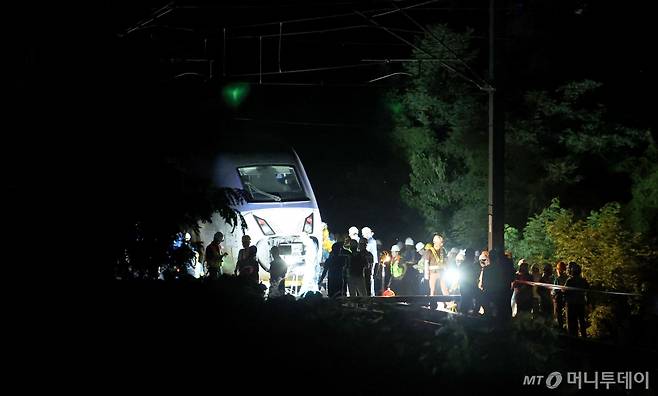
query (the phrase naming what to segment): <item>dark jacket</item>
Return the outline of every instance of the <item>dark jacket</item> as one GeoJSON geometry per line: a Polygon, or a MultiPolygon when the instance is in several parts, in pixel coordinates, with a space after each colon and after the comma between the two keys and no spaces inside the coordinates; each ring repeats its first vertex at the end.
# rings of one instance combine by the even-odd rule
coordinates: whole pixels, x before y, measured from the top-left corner
{"type": "MultiPolygon", "coordinates": [[[[581,291],[565,290],[567,304],[576,305],[585,305],[587,301],[585,291],[581,291]]],[[[590,286],[586,280],[580,276],[572,276],[566,281],[565,286],[578,288],[585,289],[589,289],[590,286]]]]}

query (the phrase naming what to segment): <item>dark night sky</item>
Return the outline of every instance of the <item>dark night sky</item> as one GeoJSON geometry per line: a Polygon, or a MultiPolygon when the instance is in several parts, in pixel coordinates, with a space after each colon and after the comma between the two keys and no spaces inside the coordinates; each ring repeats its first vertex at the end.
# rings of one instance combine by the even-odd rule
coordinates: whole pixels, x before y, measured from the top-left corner
{"type": "MultiPolygon", "coordinates": [[[[196,27],[197,33],[152,29],[121,38],[117,36],[165,2],[137,6],[129,2],[117,2],[106,8],[92,6],[45,9],[17,8],[12,28],[10,93],[14,99],[9,109],[15,120],[10,144],[4,145],[4,169],[14,169],[6,177],[10,190],[21,191],[38,171],[41,189],[80,191],[110,202],[99,180],[112,179],[117,159],[142,149],[153,152],[208,143],[219,133],[224,140],[232,138],[228,131],[248,131],[254,141],[261,134],[292,140],[310,176],[324,218],[337,233],[348,227],[370,225],[386,243],[408,234],[425,239],[421,218],[399,201],[399,186],[406,181],[407,170],[387,138],[390,128],[383,88],[363,83],[397,69],[389,65],[355,69],[265,77],[264,82],[321,83],[326,86],[285,87],[273,85],[257,86],[258,77],[220,79],[221,71],[216,64],[215,79],[203,85],[193,79],[171,83],[171,76],[187,70],[198,71],[198,65],[169,65],[159,61],[164,58],[195,57],[204,51],[199,37],[209,37],[209,54],[216,57],[221,27],[260,23],[389,7],[391,2],[371,1],[337,3],[288,1],[284,2],[242,2],[206,10],[175,10],[162,24],[196,27]],[[151,127],[168,124],[157,112],[177,104],[200,104],[211,117],[184,133],[151,127]],[[236,111],[221,105],[221,87],[227,80],[254,82],[246,102],[236,111]],[[38,165],[21,161],[30,156],[42,160],[38,165]],[[185,101],[170,92],[191,95],[185,101]]],[[[515,47],[506,61],[513,86],[527,89],[551,87],[565,79],[590,78],[604,82],[610,107],[621,121],[639,126],[648,126],[651,102],[645,99],[654,85],[649,55],[651,48],[648,2],[512,1],[508,15],[509,29],[500,40],[515,47]]],[[[285,39],[282,48],[283,69],[306,68],[360,63],[363,58],[405,56],[410,50],[382,31],[360,30],[285,39]]],[[[457,29],[474,27],[482,53],[486,57],[486,1],[438,1],[431,10],[410,13],[424,23],[446,23],[457,29]]],[[[229,41],[228,71],[233,74],[258,72],[258,39],[246,38],[229,41]]],[[[282,27],[288,31],[313,30],[367,23],[353,16],[282,27]]],[[[263,70],[277,70],[277,39],[265,42],[263,70]]],[[[278,33],[278,25],[231,30],[236,37],[278,33]]],[[[389,26],[414,29],[404,18],[383,19],[389,26]]],[[[404,80],[392,78],[380,85],[404,84],[404,80]]],[[[484,64],[473,65],[485,75],[484,64]]]]}

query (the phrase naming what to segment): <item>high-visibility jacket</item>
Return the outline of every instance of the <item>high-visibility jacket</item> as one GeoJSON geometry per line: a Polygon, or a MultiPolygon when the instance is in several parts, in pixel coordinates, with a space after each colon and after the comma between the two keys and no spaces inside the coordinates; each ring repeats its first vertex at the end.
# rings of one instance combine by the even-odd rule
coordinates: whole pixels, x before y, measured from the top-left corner
{"type": "Polygon", "coordinates": [[[424,270],[426,278],[429,278],[429,273],[431,272],[442,271],[445,267],[446,258],[447,254],[444,248],[442,247],[437,251],[432,244],[427,244],[426,248],[425,257],[425,266],[424,270]]]}

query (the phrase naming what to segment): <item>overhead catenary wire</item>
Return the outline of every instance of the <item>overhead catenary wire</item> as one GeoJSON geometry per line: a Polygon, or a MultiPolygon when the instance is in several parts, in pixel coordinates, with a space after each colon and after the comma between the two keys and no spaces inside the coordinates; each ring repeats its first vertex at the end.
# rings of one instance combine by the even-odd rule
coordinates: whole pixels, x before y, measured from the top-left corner
{"type": "Polygon", "coordinates": [[[122,37],[142,28],[154,21],[172,12],[175,8],[175,2],[171,1],[162,7],[154,11],[146,18],[140,21],[132,27],[125,30],[120,36],[122,37]]]}
{"type": "Polygon", "coordinates": [[[291,87],[310,87],[333,88],[357,88],[361,87],[366,88],[391,88],[391,85],[376,85],[365,82],[344,83],[338,82],[326,82],[322,81],[318,82],[281,82],[265,81],[261,84],[257,82],[242,82],[242,83],[251,85],[266,86],[291,87]]]}
{"type": "MultiPolygon", "coordinates": [[[[425,50],[417,46],[413,43],[401,36],[397,34],[390,29],[358,11],[353,11],[377,27],[385,31],[395,37],[399,40],[407,44],[411,47],[426,55],[431,58],[435,58],[432,54],[425,50]]],[[[481,90],[488,90],[482,86],[477,82],[457,70],[451,66],[440,60],[439,62],[441,66],[457,75],[466,81],[472,83],[481,90]]]]}
{"type": "Polygon", "coordinates": [[[457,59],[453,59],[443,58],[444,59],[436,58],[425,58],[421,59],[411,58],[395,58],[375,59],[371,59],[365,58],[367,59],[361,59],[362,62],[375,62],[396,63],[419,62],[429,62],[452,61],[457,61],[457,59]]]}
{"type": "MultiPolygon", "coordinates": [[[[255,39],[260,37],[267,38],[277,38],[281,36],[285,37],[292,36],[315,35],[324,33],[328,33],[351,30],[372,28],[372,26],[367,24],[359,24],[357,25],[351,25],[332,28],[300,31],[294,32],[265,34],[261,35],[242,35],[228,38],[232,40],[249,39],[255,39]]],[[[417,34],[425,33],[423,31],[395,28],[390,28],[390,30],[399,32],[417,34]]]]}
{"type": "Polygon", "coordinates": [[[410,9],[418,7],[421,7],[430,4],[435,3],[439,0],[430,0],[425,2],[416,4],[402,8],[402,9],[396,5],[394,5],[397,8],[383,13],[376,14],[372,16],[374,18],[383,16],[388,15],[399,12],[403,9],[410,9]]]}
{"type": "Polygon", "coordinates": [[[370,83],[374,82],[391,77],[395,76],[400,75],[412,76],[412,74],[405,72],[393,72],[395,73],[390,73],[386,75],[375,78],[368,81],[370,83]]]}
{"type": "MultiPolygon", "coordinates": [[[[404,11],[429,5],[439,0],[430,0],[402,7],[393,4],[394,9],[386,8],[373,9],[364,11],[353,11],[349,13],[344,13],[306,18],[300,18],[283,21],[278,21],[262,24],[242,25],[242,27],[258,26],[279,25],[278,32],[271,34],[230,36],[225,26],[222,31],[222,37],[224,44],[222,50],[222,75],[228,77],[246,77],[258,75],[261,84],[263,76],[279,74],[289,74],[337,70],[362,67],[362,65],[342,65],[291,70],[283,70],[281,63],[282,42],[284,37],[301,36],[369,28],[374,28],[383,30],[398,40],[405,45],[415,49],[429,57],[432,57],[428,52],[397,33],[423,34],[429,32],[423,26],[412,20],[421,31],[392,27],[388,27],[376,22],[373,18],[401,12],[405,17],[410,18],[404,11]],[[230,75],[227,70],[227,49],[228,41],[238,39],[259,39],[259,66],[258,73],[247,73],[230,75]],[[323,29],[283,32],[283,23],[291,23],[313,21],[351,16],[356,15],[364,19],[369,23],[323,29]],[[278,37],[277,72],[264,72],[262,62],[262,39],[278,37]],[[374,14],[371,18],[365,14],[374,14]]],[[[171,2],[157,10],[147,19],[141,21],[136,28],[141,28],[177,8],[187,8],[171,2]]],[[[445,62],[454,62],[454,60],[433,60],[421,58],[419,64],[424,61],[434,61],[439,62],[441,66],[481,89],[485,89],[481,84],[445,62]]],[[[466,67],[474,76],[478,75],[470,67],[466,67]]],[[[371,65],[381,63],[372,61],[371,65]]],[[[462,59],[458,62],[465,64],[462,59]]],[[[190,8],[204,8],[202,6],[190,8]]]]}
{"type": "MultiPolygon", "coordinates": [[[[310,17],[291,19],[279,21],[230,26],[234,29],[260,27],[273,26],[279,23],[292,24],[296,23],[313,22],[321,20],[334,19],[354,16],[354,12],[341,13],[310,17]]],[[[365,10],[362,12],[367,14],[374,13],[373,17],[377,17],[399,12],[395,9],[387,8],[381,8],[365,10]]],[[[438,2],[440,0],[430,0],[425,2],[405,7],[405,9],[410,9],[427,5],[438,2]]],[[[355,5],[359,3],[354,3],[350,5],[355,5]]]]}
{"type": "Polygon", "coordinates": [[[289,70],[269,72],[250,73],[236,74],[230,75],[227,77],[246,77],[265,76],[272,75],[301,73],[321,71],[326,71],[356,68],[370,67],[374,65],[383,64],[386,62],[376,63],[372,62],[370,63],[364,63],[344,65],[329,66],[312,68],[289,70]]]}
{"type": "Polygon", "coordinates": [[[428,29],[410,16],[405,10],[400,8],[394,4],[394,6],[398,8],[402,15],[404,16],[416,26],[422,30],[441,45],[443,47],[463,65],[476,79],[486,87],[490,87],[491,84],[485,80],[476,72],[451,48],[442,40],[435,35],[432,31],[428,29]]]}
{"type": "Polygon", "coordinates": [[[349,16],[353,16],[353,12],[348,12],[350,13],[345,13],[312,17],[294,19],[269,22],[254,24],[241,25],[231,26],[231,29],[241,29],[259,27],[274,26],[281,23],[290,24],[307,22],[311,22],[320,20],[331,19],[339,18],[349,16]]]}

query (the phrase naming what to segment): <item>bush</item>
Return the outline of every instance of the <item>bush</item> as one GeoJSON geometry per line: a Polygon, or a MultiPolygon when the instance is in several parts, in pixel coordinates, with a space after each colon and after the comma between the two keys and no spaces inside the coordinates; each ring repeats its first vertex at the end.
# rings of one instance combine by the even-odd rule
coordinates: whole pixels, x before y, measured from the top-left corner
{"type": "Polygon", "coordinates": [[[617,326],[614,310],[610,305],[598,305],[591,313],[589,317],[590,325],[587,329],[588,336],[600,339],[611,339],[616,338],[617,334],[616,330],[617,326]]]}

